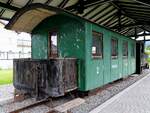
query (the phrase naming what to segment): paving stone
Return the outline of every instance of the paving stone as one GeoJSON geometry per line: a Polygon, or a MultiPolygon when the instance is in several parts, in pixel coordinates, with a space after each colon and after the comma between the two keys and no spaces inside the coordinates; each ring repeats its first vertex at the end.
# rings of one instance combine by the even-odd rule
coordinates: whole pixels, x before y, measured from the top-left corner
{"type": "Polygon", "coordinates": [[[13,99],[14,93],[14,88],[12,84],[8,84],[10,85],[0,85],[0,100],[6,100],[4,99],[8,100],[7,99],[12,97],[13,99]]]}
{"type": "Polygon", "coordinates": [[[139,81],[129,87],[122,92],[115,96],[110,99],[101,105],[92,110],[90,113],[150,113],[150,74],[148,74],[148,75],[139,81]]]}

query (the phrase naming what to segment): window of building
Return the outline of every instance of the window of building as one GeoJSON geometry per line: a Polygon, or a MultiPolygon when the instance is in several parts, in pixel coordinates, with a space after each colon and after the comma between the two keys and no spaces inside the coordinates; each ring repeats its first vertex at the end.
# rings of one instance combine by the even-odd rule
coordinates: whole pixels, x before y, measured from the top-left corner
{"type": "Polygon", "coordinates": [[[117,58],[118,56],[118,40],[113,38],[111,40],[111,54],[112,58],[117,58]]]}
{"type": "Polygon", "coordinates": [[[49,56],[52,57],[57,57],[58,55],[58,50],[57,43],[57,39],[58,37],[57,32],[50,32],[49,43],[49,56]]]}
{"type": "Polygon", "coordinates": [[[103,44],[102,33],[100,33],[93,31],[92,34],[92,57],[95,58],[102,58],[102,57],[103,51],[102,53],[103,48],[103,44]]]}
{"type": "Polygon", "coordinates": [[[131,46],[131,57],[135,57],[135,45],[133,43],[131,46]]]}
{"type": "Polygon", "coordinates": [[[126,58],[128,57],[128,43],[129,42],[125,41],[123,43],[123,57],[126,58]]]}

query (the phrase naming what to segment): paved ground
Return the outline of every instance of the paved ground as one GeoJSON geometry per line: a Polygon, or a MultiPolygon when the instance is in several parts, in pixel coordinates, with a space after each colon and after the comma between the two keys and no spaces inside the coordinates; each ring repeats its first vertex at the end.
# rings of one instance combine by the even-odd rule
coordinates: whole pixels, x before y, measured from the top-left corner
{"type": "Polygon", "coordinates": [[[101,105],[91,111],[90,113],[150,113],[150,74],[149,74],[143,78],[126,89],[110,99],[101,105]]]}
{"type": "Polygon", "coordinates": [[[7,100],[11,98],[13,98],[14,92],[14,88],[12,84],[8,85],[0,85],[0,105],[2,101],[7,100]]]}

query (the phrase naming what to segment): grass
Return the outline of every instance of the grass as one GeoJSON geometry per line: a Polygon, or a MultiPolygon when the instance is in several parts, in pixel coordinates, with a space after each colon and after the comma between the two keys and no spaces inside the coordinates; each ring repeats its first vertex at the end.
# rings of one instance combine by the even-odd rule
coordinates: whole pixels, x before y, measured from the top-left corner
{"type": "Polygon", "coordinates": [[[10,68],[10,70],[0,70],[0,85],[9,84],[13,83],[12,82],[13,76],[13,72],[10,68]]]}

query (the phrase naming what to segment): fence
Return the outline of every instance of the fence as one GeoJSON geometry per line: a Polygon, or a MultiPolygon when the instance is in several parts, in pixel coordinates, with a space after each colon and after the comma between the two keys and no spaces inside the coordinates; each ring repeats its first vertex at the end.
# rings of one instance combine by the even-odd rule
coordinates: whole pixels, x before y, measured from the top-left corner
{"type": "Polygon", "coordinates": [[[12,60],[16,58],[31,58],[31,52],[26,53],[20,52],[14,52],[11,51],[7,52],[0,52],[0,60],[12,60]]]}

